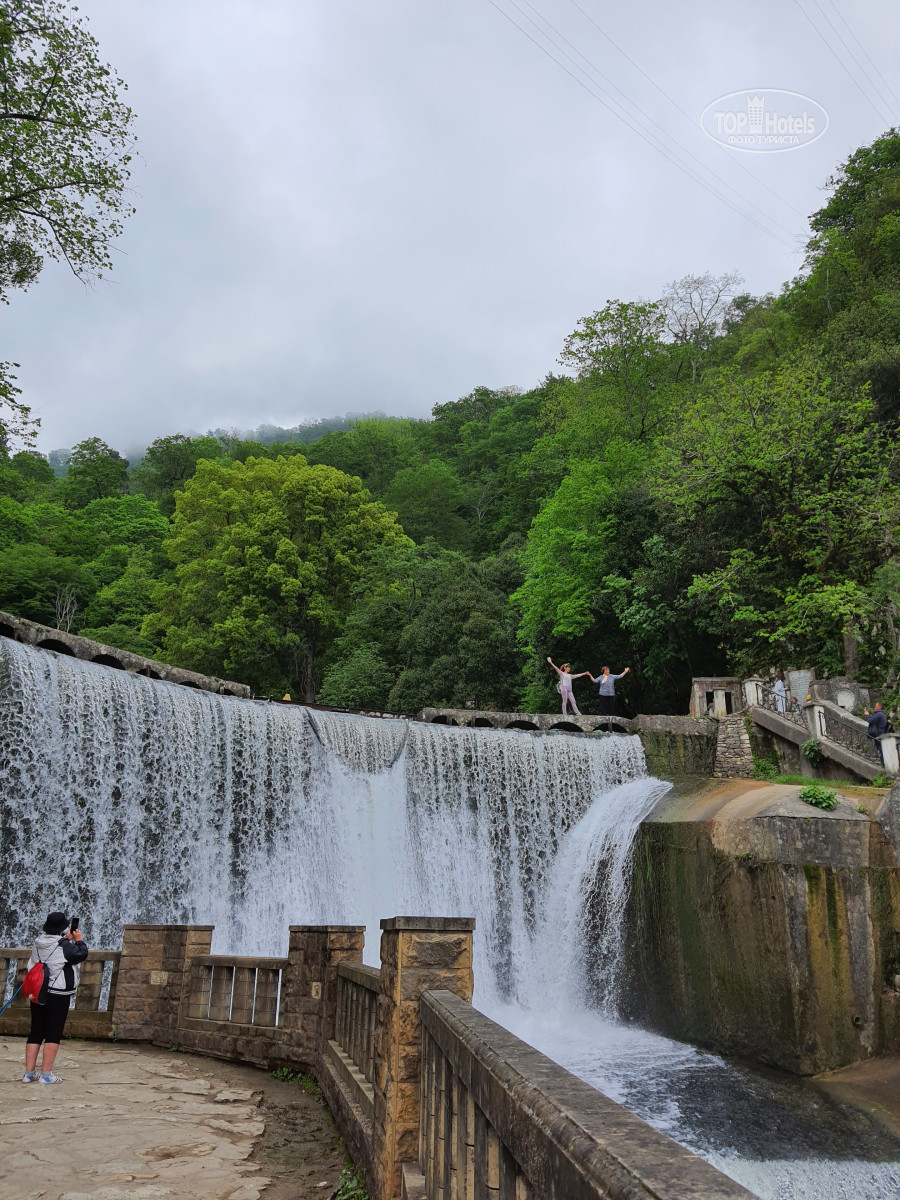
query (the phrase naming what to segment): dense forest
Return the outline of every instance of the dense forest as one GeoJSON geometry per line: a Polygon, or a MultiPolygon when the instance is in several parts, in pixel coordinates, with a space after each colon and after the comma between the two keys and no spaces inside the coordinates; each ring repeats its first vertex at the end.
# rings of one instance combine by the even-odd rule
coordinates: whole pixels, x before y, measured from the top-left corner
{"type": "MultiPolygon", "coordinates": [[[[621,693],[626,711],[684,711],[691,675],[812,666],[821,674],[848,672],[892,689],[900,668],[900,471],[896,457],[900,407],[900,133],[896,129],[852,155],[829,182],[827,202],[813,217],[804,271],[777,295],[746,295],[738,275],[688,277],[670,285],[658,300],[614,300],[582,319],[561,348],[560,367],[530,391],[478,387],[461,399],[436,406],[430,421],[369,416],[290,436],[270,426],[256,435],[160,436],[134,466],[96,437],[80,442],[65,465],[8,441],[0,456],[0,608],[172,663],[245,681],[258,693],[408,713],[428,704],[546,711],[559,704],[545,656],[570,660],[574,670],[632,667],[621,693]]],[[[575,687],[590,712],[588,689],[575,687]]]]}

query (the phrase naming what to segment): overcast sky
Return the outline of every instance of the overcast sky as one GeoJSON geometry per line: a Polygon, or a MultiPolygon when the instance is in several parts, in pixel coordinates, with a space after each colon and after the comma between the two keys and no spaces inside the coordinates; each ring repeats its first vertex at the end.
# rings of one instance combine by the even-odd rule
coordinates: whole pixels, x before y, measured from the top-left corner
{"type": "Polygon", "coordinates": [[[3,356],[17,359],[24,398],[42,419],[41,449],[64,447],[95,434],[126,451],[159,435],[374,410],[418,416],[481,385],[529,387],[553,368],[563,340],[581,317],[613,298],[657,297],[669,280],[694,272],[740,270],[754,294],[776,289],[799,270],[809,214],[823,203],[823,183],[836,164],[899,119],[878,70],[893,83],[898,59],[898,5],[887,0],[730,0],[682,5],[645,0],[628,5],[584,0],[79,0],[104,56],[128,82],[141,153],[134,174],[137,211],[119,242],[113,280],[90,291],[54,265],[4,313],[3,356]],[[814,144],[779,154],[741,153],[715,145],[700,129],[699,114],[715,97],[747,88],[782,88],[810,97],[828,109],[830,129],[814,144]],[[600,88],[623,104],[631,122],[667,146],[668,159],[599,101],[600,88]]]}

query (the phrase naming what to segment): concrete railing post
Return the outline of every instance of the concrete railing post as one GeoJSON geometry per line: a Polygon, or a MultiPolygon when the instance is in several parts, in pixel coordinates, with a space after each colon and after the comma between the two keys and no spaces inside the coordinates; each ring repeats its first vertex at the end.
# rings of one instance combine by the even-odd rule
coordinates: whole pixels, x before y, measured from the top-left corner
{"type": "Polygon", "coordinates": [[[281,1007],[283,1028],[289,1032],[292,1051],[300,1060],[311,1066],[315,1065],[322,1043],[334,1037],[337,985],[337,965],[342,961],[361,963],[365,938],[365,927],[337,925],[303,926],[289,926],[288,964],[283,973],[281,1007]]]}
{"type": "Polygon", "coordinates": [[[881,748],[885,773],[894,777],[900,776],[900,750],[897,743],[900,742],[900,734],[889,733],[880,736],[878,740],[881,748]]]}
{"type": "Polygon", "coordinates": [[[762,693],[763,681],[756,677],[750,677],[743,682],[743,688],[745,704],[748,707],[755,707],[762,706],[762,693]]]}
{"type": "Polygon", "coordinates": [[[165,1043],[179,1040],[175,1034],[184,1000],[190,985],[190,958],[209,953],[214,926],[168,925],[125,925],[113,1010],[112,1022],[117,1039],[148,1040],[165,1043]]]}
{"type": "Polygon", "coordinates": [[[825,711],[822,705],[812,703],[804,705],[804,709],[811,740],[818,740],[826,736],[825,711]]]}
{"type": "Polygon", "coordinates": [[[419,999],[424,991],[444,989],[470,1002],[473,988],[472,953],[474,918],[431,918],[399,917],[381,920],[381,953],[382,989],[378,999],[375,1050],[374,1107],[374,1164],[377,1200],[393,1200],[400,1196],[402,1163],[417,1160],[419,1143],[421,1038],[419,999]]]}

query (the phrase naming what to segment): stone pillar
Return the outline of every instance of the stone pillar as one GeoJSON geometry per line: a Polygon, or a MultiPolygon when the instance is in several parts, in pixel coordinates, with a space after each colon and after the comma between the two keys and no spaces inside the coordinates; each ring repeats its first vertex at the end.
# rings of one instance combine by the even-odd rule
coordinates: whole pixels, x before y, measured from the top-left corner
{"type": "Polygon", "coordinates": [[[169,925],[125,925],[113,1008],[112,1023],[117,1038],[129,1040],[151,1040],[167,1044],[178,1040],[175,1034],[183,1001],[190,985],[190,958],[209,953],[214,926],[169,925]]]}
{"type": "Polygon", "coordinates": [[[819,740],[826,736],[825,711],[823,706],[814,703],[804,705],[804,712],[806,716],[808,726],[811,740],[819,740]]]}
{"type": "Polygon", "coordinates": [[[381,957],[382,989],[378,999],[375,1053],[374,1104],[374,1164],[376,1187],[375,1200],[395,1200],[401,1195],[401,1164],[417,1160],[419,1139],[421,1034],[418,998],[427,990],[448,990],[470,1003],[473,989],[472,952],[474,918],[396,917],[382,920],[381,957]]]}
{"type": "Polygon", "coordinates": [[[743,682],[744,699],[746,707],[762,706],[762,689],[764,685],[763,680],[758,677],[750,677],[743,682]]]}
{"type": "Polygon", "coordinates": [[[297,1060],[314,1067],[323,1042],[334,1038],[337,989],[337,966],[342,960],[361,964],[365,937],[365,926],[333,925],[305,926],[289,926],[288,962],[283,974],[281,1007],[283,1028],[288,1032],[291,1049],[297,1060]]]}
{"type": "Polygon", "coordinates": [[[889,733],[880,736],[877,740],[880,744],[883,758],[885,773],[895,778],[900,776],[900,749],[897,748],[900,741],[900,734],[889,733]]]}

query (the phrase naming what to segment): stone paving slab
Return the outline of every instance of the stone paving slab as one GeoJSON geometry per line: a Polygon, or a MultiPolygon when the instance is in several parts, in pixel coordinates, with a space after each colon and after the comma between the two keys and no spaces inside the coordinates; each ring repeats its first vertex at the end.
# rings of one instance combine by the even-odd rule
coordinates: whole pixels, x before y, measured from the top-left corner
{"type": "MultiPolygon", "coordinates": [[[[298,1089],[274,1082],[265,1072],[153,1048],[64,1041],[55,1068],[65,1081],[61,1085],[22,1084],[24,1040],[16,1038],[0,1039],[0,1195],[5,1200],[148,1200],[256,1200],[283,1195],[284,1171],[267,1171],[266,1155],[254,1154],[256,1143],[264,1144],[267,1109],[263,1094],[282,1091],[288,1109],[297,1107],[298,1089]]],[[[291,1195],[331,1197],[343,1159],[326,1113],[313,1129],[313,1153],[303,1146],[311,1170],[290,1173],[291,1195]]],[[[319,1105],[309,1097],[302,1097],[319,1112],[319,1105]]]]}

